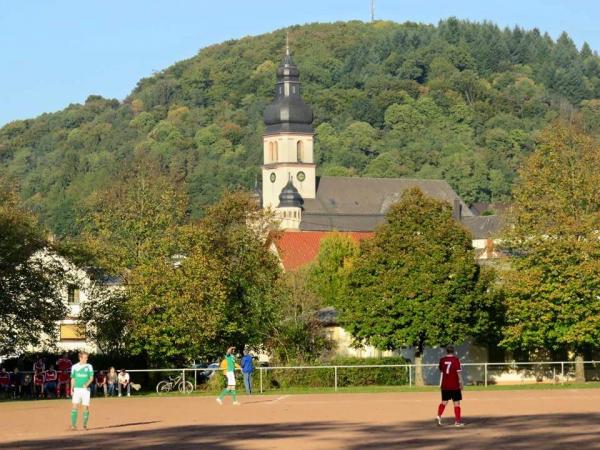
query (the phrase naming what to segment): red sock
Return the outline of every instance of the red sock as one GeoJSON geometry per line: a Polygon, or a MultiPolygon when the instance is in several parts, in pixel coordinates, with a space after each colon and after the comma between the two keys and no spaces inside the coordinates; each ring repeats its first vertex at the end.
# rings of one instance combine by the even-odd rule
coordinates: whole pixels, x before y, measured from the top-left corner
{"type": "Polygon", "coordinates": [[[445,407],[446,406],[442,403],[440,403],[438,407],[438,416],[440,416],[441,417],[444,411],[445,407]]]}
{"type": "Polygon", "coordinates": [[[454,406],[455,420],[456,423],[460,423],[461,421],[461,407],[459,406],[454,406]]]}

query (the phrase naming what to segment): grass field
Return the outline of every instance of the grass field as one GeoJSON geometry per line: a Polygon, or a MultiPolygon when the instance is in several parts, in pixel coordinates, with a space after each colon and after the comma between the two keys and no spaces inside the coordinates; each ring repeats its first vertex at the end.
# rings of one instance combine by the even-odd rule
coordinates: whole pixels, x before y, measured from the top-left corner
{"type": "MultiPolygon", "coordinates": [[[[4,429],[0,436],[0,448],[49,449],[117,448],[122,449],[146,448],[155,449],[372,449],[569,449],[586,450],[599,448],[597,427],[600,422],[600,389],[593,389],[594,385],[585,384],[586,389],[575,389],[573,385],[514,389],[489,388],[485,390],[469,388],[464,392],[463,415],[467,426],[463,429],[435,426],[433,418],[440,397],[436,389],[403,392],[396,388],[392,391],[377,392],[375,387],[364,393],[342,391],[335,394],[288,394],[241,396],[242,406],[234,407],[227,398],[224,406],[217,405],[213,398],[201,395],[160,397],[144,396],[125,398],[94,399],[91,408],[90,431],[68,432],[69,402],[65,400],[7,402],[0,405],[0,416],[4,429]]],[[[446,410],[446,422],[451,424],[452,408],[446,410]]]]}

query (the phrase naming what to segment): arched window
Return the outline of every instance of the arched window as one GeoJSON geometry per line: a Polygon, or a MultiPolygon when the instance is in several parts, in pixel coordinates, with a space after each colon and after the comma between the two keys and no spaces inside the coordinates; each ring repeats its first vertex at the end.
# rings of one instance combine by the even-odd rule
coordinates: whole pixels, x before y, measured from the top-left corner
{"type": "Polygon", "coordinates": [[[302,162],[304,159],[304,155],[303,142],[301,141],[297,141],[297,160],[298,162],[302,162]]]}
{"type": "Polygon", "coordinates": [[[273,141],[269,142],[269,162],[277,162],[278,158],[278,148],[277,143],[276,141],[273,141]]]}

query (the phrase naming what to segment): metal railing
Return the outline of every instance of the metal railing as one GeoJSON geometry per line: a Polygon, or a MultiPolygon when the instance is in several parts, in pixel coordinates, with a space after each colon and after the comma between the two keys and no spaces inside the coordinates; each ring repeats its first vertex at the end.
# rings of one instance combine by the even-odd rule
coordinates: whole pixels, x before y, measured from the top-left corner
{"type": "MultiPolygon", "coordinates": [[[[337,392],[340,388],[354,386],[415,386],[417,372],[421,373],[426,385],[437,386],[439,381],[439,373],[438,364],[433,363],[417,365],[408,363],[406,364],[289,366],[261,366],[255,368],[260,393],[280,389],[297,388],[329,388],[337,392]]],[[[582,361],[583,371],[577,372],[577,363],[572,361],[512,362],[484,363],[461,363],[464,385],[478,385],[487,387],[491,384],[497,385],[555,383],[571,383],[576,381],[578,375],[588,381],[600,381],[600,361],[582,361]]],[[[132,383],[141,383],[145,390],[154,390],[157,383],[170,375],[180,376],[183,388],[181,392],[186,394],[198,389],[198,385],[208,381],[211,373],[223,370],[219,368],[181,368],[161,369],[132,369],[127,371],[130,375],[132,383]],[[194,387],[190,391],[187,381],[194,387]]],[[[33,372],[23,371],[23,374],[33,372]]]]}

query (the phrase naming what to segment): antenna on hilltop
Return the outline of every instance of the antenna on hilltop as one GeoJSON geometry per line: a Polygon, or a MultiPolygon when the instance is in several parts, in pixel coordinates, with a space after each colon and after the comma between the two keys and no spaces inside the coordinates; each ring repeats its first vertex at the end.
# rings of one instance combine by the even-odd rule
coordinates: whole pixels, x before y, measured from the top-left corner
{"type": "Polygon", "coordinates": [[[375,21],[375,0],[371,0],[371,4],[370,8],[371,12],[371,20],[372,22],[375,21]]]}

